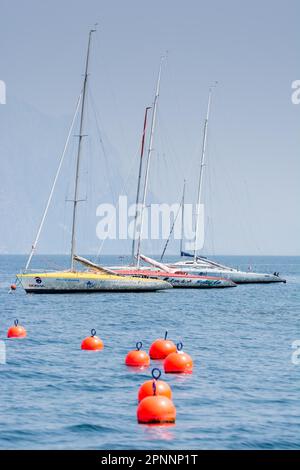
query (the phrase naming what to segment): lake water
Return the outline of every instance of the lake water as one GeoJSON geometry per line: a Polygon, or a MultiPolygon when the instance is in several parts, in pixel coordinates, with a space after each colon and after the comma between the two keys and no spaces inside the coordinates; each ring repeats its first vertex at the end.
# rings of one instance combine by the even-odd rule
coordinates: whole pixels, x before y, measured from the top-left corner
{"type": "MultiPolygon", "coordinates": [[[[253,257],[250,264],[258,270],[270,272],[279,271],[287,280],[287,284],[255,285],[243,285],[230,289],[196,290],[181,289],[152,293],[121,293],[62,295],[26,295],[20,286],[14,294],[8,294],[9,286],[26,259],[21,256],[0,256],[0,339],[5,341],[7,359],[6,364],[0,364],[0,449],[280,449],[300,449],[300,366],[292,363],[292,342],[300,338],[300,257],[253,257]],[[177,420],[175,426],[152,426],[138,425],[136,419],[138,385],[149,378],[151,369],[137,372],[124,366],[124,355],[141,340],[147,350],[152,341],[163,335],[167,328],[170,339],[183,342],[184,350],[192,356],[194,361],[194,372],[191,376],[163,375],[171,386],[177,411],[177,420]],[[95,328],[105,344],[104,350],[97,353],[80,351],[81,340],[90,334],[91,328],[95,328]],[[28,336],[25,340],[6,340],[6,331],[16,318],[26,327],[28,336]]],[[[249,262],[247,257],[218,257],[229,265],[244,267],[249,262]]],[[[46,260],[35,258],[42,267],[46,262],[52,266],[66,262],[66,258],[49,256],[46,260]]],[[[121,261],[108,256],[104,262],[114,264],[121,261]]]]}

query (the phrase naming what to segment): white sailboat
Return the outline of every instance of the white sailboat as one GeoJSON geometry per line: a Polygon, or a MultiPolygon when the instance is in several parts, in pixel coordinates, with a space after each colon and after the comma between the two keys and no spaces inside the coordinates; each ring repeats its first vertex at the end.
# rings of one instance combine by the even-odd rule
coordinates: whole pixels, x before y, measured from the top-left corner
{"type": "MultiPolygon", "coordinates": [[[[258,273],[250,271],[244,271],[223,265],[215,261],[199,256],[191,261],[187,259],[181,260],[174,263],[169,263],[168,266],[173,269],[192,274],[214,277],[216,278],[221,277],[224,279],[231,280],[236,284],[259,283],[272,283],[279,282],[286,283],[285,279],[279,276],[279,273],[276,272],[272,274],[268,273],[258,273]]],[[[191,255],[182,252],[182,257],[188,257],[191,255]]]]}
{"type": "Polygon", "coordinates": [[[120,273],[132,276],[143,276],[154,279],[162,279],[168,282],[175,288],[195,288],[199,289],[236,287],[236,283],[230,280],[221,277],[207,276],[203,276],[187,272],[183,272],[179,269],[169,267],[163,263],[158,262],[150,257],[147,257],[141,254],[140,257],[148,266],[142,266],[138,269],[135,267],[130,267],[114,268],[115,272],[120,272],[120,273]]]}
{"type": "MultiPolygon", "coordinates": [[[[195,234],[195,244],[193,253],[187,253],[183,251],[183,235],[182,237],[180,251],[180,257],[187,258],[167,265],[172,269],[176,269],[181,271],[198,275],[217,277],[221,277],[232,281],[237,284],[242,283],[263,283],[286,282],[286,280],[280,277],[278,272],[274,272],[273,274],[265,273],[258,273],[250,271],[240,271],[234,268],[225,266],[219,263],[198,255],[198,249],[197,251],[200,218],[199,213],[200,205],[202,197],[203,183],[203,179],[205,163],[208,123],[209,121],[212,92],[212,86],[209,90],[209,92],[206,119],[205,118],[204,126],[201,158],[198,188],[196,221],[195,234]]],[[[182,214],[182,223],[183,225],[184,218],[182,214]]],[[[182,204],[182,212],[184,209],[184,204],[182,204]]]]}
{"type": "Polygon", "coordinates": [[[163,280],[128,276],[123,276],[108,269],[94,264],[88,260],[75,255],[76,245],[76,241],[79,194],[79,184],[80,162],[82,155],[82,140],[84,136],[84,123],[86,99],[87,84],[89,72],[89,60],[92,34],[96,31],[92,29],[89,33],[83,88],[77,103],[76,109],[64,149],[44,213],[24,271],[23,273],[17,275],[17,278],[27,293],[67,293],[113,291],[153,291],[171,288],[172,286],[163,280]],[[29,267],[39,239],[48,211],[67,148],[68,144],[79,108],[80,108],[80,127],[77,156],[72,218],[71,252],[70,269],[67,270],[48,272],[41,271],[29,272],[29,267]],[[82,270],[75,269],[75,262],[78,262],[86,268],[82,270]]]}

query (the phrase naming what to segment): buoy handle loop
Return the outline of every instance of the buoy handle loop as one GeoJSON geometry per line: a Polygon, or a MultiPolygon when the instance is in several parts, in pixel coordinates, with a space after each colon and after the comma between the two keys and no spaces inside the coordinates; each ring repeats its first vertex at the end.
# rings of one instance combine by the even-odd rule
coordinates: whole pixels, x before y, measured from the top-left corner
{"type": "Polygon", "coordinates": [[[138,351],[141,350],[142,346],[142,342],[137,342],[136,344],[136,348],[138,351]]]}
{"type": "Polygon", "coordinates": [[[156,381],[157,379],[158,381],[161,376],[161,370],[157,368],[153,368],[152,371],[152,376],[155,381],[156,381]]]}
{"type": "Polygon", "coordinates": [[[96,334],[96,331],[97,330],[93,329],[91,331],[91,335],[93,338],[96,334]]]}
{"type": "Polygon", "coordinates": [[[164,340],[166,340],[168,335],[168,331],[165,332],[164,340]]]}
{"type": "Polygon", "coordinates": [[[15,319],[14,324],[17,328],[19,321],[18,319],[15,319]]]}
{"type": "Polygon", "coordinates": [[[177,351],[181,351],[183,347],[183,343],[182,342],[178,342],[180,343],[177,343],[177,351]]]}

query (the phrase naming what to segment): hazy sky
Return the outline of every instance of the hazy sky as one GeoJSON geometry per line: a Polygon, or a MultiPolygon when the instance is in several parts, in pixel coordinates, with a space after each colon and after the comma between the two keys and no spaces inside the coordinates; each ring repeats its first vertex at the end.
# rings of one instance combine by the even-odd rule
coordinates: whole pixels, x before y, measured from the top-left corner
{"type": "MultiPolygon", "coordinates": [[[[219,83],[213,99],[208,145],[208,162],[206,173],[205,200],[212,230],[208,230],[207,250],[227,254],[300,254],[300,159],[300,107],[291,103],[291,82],[299,78],[300,3],[296,0],[277,1],[199,0],[151,0],[104,1],[98,0],[0,1],[0,79],[5,81],[7,88],[7,105],[0,105],[0,148],[2,188],[0,192],[0,252],[24,252],[29,248],[48,193],[81,83],[88,30],[94,23],[99,22],[97,36],[92,50],[91,88],[107,141],[110,185],[128,178],[129,168],[137,165],[137,153],[145,105],[151,105],[160,56],[168,50],[168,57],[163,70],[156,149],[151,178],[151,190],[160,201],[176,202],[179,198],[184,176],[188,181],[188,200],[194,200],[204,116],[209,85],[217,79],[219,83]]],[[[51,237],[44,242],[43,251],[52,251],[54,228],[51,224],[51,237]]],[[[124,252],[123,242],[114,242],[105,251],[124,252]]],[[[96,226],[95,205],[92,209],[92,231],[96,226]]],[[[84,250],[95,250],[97,239],[90,246],[84,246],[84,250]]],[[[170,246],[175,252],[177,244],[170,246]]],[[[149,253],[155,249],[147,246],[149,253]]]]}

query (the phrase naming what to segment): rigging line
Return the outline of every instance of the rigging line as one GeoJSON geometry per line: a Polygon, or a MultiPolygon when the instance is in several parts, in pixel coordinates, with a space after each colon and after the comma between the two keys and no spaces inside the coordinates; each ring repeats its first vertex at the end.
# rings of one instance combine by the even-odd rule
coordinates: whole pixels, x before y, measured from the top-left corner
{"type": "MultiPolygon", "coordinates": [[[[86,139],[86,146],[87,152],[86,150],[85,167],[83,172],[82,170],[82,175],[85,174],[85,178],[82,177],[82,188],[83,202],[85,206],[85,210],[83,211],[83,215],[81,215],[84,227],[89,227],[89,219],[90,213],[89,208],[92,204],[92,195],[91,191],[92,185],[91,157],[93,155],[92,146],[92,140],[89,134],[86,139]]],[[[88,129],[91,129],[90,122],[91,121],[89,105],[89,101],[87,100],[86,116],[87,126],[88,129]]],[[[88,238],[86,235],[83,240],[88,243],[88,238]]],[[[87,250],[88,245],[87,243],[86,248],[87,250]]]]}
{"type": "Polygon", "coordinates": [[[175,225],[179,214],[181,210],[184,200],[184,196],[182,196],[181,204],[179,205],[175,218],[174,218],[172,226],[167,240],[166,241],[163,251],[160,258],[160,261],[162,261],[166,250],[170,240],[170,238],[174,230],[175,225]]]}
{"type": "Polygon", "coordinates": [[[66,224],[66,210],[67,202],[65,198],[63,205],[63,222],[61,227],[62,229],[62,241],[63,253],[65,253],[66,249],[66,232],[65,228],[66,224]]]}
{"type": "MultiPolygon", "coordinates": [[[[166,72],[167,78],[167,83],[171,84],[168,88],[170,95],[171,101],[174,106],[175,103],[174,110],[174,115],[183,117],[185,113],[184,108],[180,99],[185,95],[177,93],[177,87],[175,77],[176,75],[178,78],[178,70],[174,71],[173,66],[173,61],[170,59],[168,69],[166,72]],[[175,87],[175,92],[173,91],[175,87]]],[[[190,128],[188,124],[187,120],[180,120],[180,131],[183,136],[185,142],[191,141],[191,135],[190,128]]]]}
{"type": "MultiPolygon", "coordinates": [[[[100,119],[97,112],[95,105],[95,103],[92,92],[90,87],[88,85],[88,92],[92,106],[91,105],[94,115],[95,121],[100,143],[102,150],[104,158],[106,169],[107,174],[109,175],[109,173],[108,158],[103,139],[102,140],[102,135],[100,127],[100,119]]],[[[112,186],[110,177],[109,179],[108,177],[108,183],[111,194],[115,202],[117,198],[112,186]]]]}
{"type": "Polygon", "coordinates": [[[52,258],[48,258],[48,256],[43,259],[43,264],[44,264],[46,269],[48,270],[48,267],[52,272],[52,270],[55,271],[61,270],[61,265],[57,264],[52,258]]]}
{"type": "Polygon", "coordinates": [[[88,160],[89,164],[88,193],[88,198],[90,202],[87,208],[89,225],[90,226],[92,222],[95,213],[94,209],[99,205],[99,199],[100,187],[102,191],[103,189],[101,183],[99,187],[98,167],[94,165],[94,160],[92,157],[94,155],[97,153],[97,148],[95,148],[95,141],[91,138],[89,141],[89,145],[90,151],[89,155],[91,156],[88,160]]]}
{"type": "MultiPolygon", "coordinates": [[[[130,179],[132,177],[135,165],[136,164],[137,154],[136,154],[131,163],[128,174],[121,189],[121,193],[119,194],[125,194],[126,188],[130,179]]],[[[102,240],[102,241],[95,257],[95,261],[96,263],[99,258],[101,253],[105,242],[107,240],[108,236],[102,240]]],[[[108,220],[108,225],[110,225],[114,218],[116,214],[116,211],[114,216],[113,214],[109,221],[108,220]]],[[[118,209],[119,205],[119,200],[117,200],[116,205],[116,209],[118,209]]]]}
{"type": "MultiPolygon", "coordinates": [[[[113,107],[116,112],[115,113],[116,118],[114,123],[118,128],[118,133],[121,137],[122,143],[122,148],[126,148],[126,153],[129,154],[128,134],[125,130],[123,124],[123,120],[121,116],[120,110],[124,108],[124,106],[121,106],[118,99],[113,86],[113,79],[115,75],[110,68],[111,63],[106,61],[102,54],[102,62],[103,66],[102,68],[106,73],[102,73],[102,77],[108,79],[109,86],[106,86],[106,90],[110,97],[110,103],[113,103],[113,107]]],[[[96,46],[100,51],[100,42],[96,36],[96,46]]],[[[120,87],[115,87],[118,89],[120,87]]]]}
{"type": "MultiPolygon", "coordinates": [[[[171,174],[170,173],[170,169],[167,161],[167,157],[165,151],[163,150],[161,154],[157,151],[157,161],[161,161],[162,165],[161,166],[161,172],[158,167],[156,170],[156,174],[157,174],[156,180],[159,184],[159,188],[164,188],[164,190],[167,183],[167,185],[169,190],[170,190],[166,176],[171,174]]],[[[169,191],[167,191],[168,194],[166,198],[166,194],[164,197],[165,202],[170,196],[170,195],[169,191]]],[[[159,199],[161,202],[161,196],[163,195],[159,195],[159,199]]]]}
{"type": "Polygon", "coordinates": [[[73,128],[73,139],[71,139],[68,148],[68,156],[64,164],[64,176],[65,186],[62,193],[63,201],[62,200],[63,208],[63,219],[60,225],[63,234],[62,239],[62,244],[63,254],[67,254],[67,245],[71,236],[70,222],[68,218],[68,205],[72,198],[71,193],[71,188],[73,185],[73,178],[74,180],[73,172],[75,165],[74,161],[75,159],[75,138],[80,132],[73,128]]]}
{"type": "MultiPolygon", "coordinates": [[[[212,256],[216,255],[215,244],[215,238],[214,219],[214,214],[213,207],[212,198],[210,195],[210,200],[211,216],[208,216],[209,223],[210,229],[210,233],[212,256]]],[[[212,188],[211,181],[209,181],[209,191],[212,191],[212,188]]]]}
{"type": "MultiPolygon", "coordinates": [[[[126,189],[135,169],[134,169],[138,155],[139,150],[138,149],[134,157],[131,162],[131,167],[130,165],[129,170],[124,182],[123,186],[122,186],[120,194],[124,194],[126,193],[126,189]]],[[[108,237],[107,237],[102,240],[102,241],[95,257],[95,261],[96,263],[99,258],[101,253],[105,242],[108,237]]],[[[115,216],[114,215],[109,219],[108,224],[112,222],[115,216]]],[[[116,203],[116,210],[119,206],[119,200],[117,200],[116,203]]]]}
{"type": "Polygon", "coordinates": [[[185,200],[186,194],[185,196],[186,190],[186,180],[184,179],[182,195],[182,202],[181,221],[181,229],[180,248],[180,258],[182,255],[184,243],[185,233],[185,225],[184,227],[185,221],[185,200]]]}
{"type": "Polygon", "coordinates": [[[38,242],[40,237],[41,232],[46,218],[53,195],[56,185],[60,172],[65,156],[69,142],[77,115],[82,98],[82,90],[78,98],[76,106],[75,111],[68,134],[62,154],[60,160],[59,164],[54,180],[50,193],[43,215],[34,241],[32,245],[30,253],[25,267],[25,271],[28,269],[30,264],[38,242]]]}
{"type": "MultiPolygon", "coordinates": [[[[160,109],[158,107],[158,116],[160,123],[160,127],[163,131],[163,135],[161,138],[162,143],[167,145],[170,149],[170,153],[174,155],[177,160],[176,174],[175,175],[178,179],[178,184],[181,184],[182,178],[182,174],[180,174],[180,165],[183,158],[179,158],[179,154],[177,148],[173,145],[173,141],[170,137],[169,133],[162,114],[160,109]]],[[[187,180],[191,180],[191,176],[194,176],[195,167],[198,164],[199,154],[201,150],[201,142],[195,144],[195,150],[191,153],[192,157],[188,161],[188,165],[185,160],[183,171],[184,171],[184,175],[187,180]]],[[[191,141],[191,139],[186,139],[187,142],[191,141]]]]}
{"type": "MultiPolygon", "coordinates": [[[[195,168],[198,166],[199,162],[199,155],[201,151],[203,143],[203,139],[202,141],[202,145],[201,146],[201,141],[197,139],[194,144],[193,147],[194,150],[191,152],[190,157],[188,160],[188,164],[184,166],[186,169],[185,174],[185,178],[188,180],[193,181],[195,176],[195,168]]],[[[216,81],[215,84],[210,87],[214,89],[217,83],[216,81]]]]}
{"type": "MultiPolygon", "coordinates": [[[[212,255],[215,255],[215,243],[214,236],[215,238],[214,229],[214,209],[212,193],[213,194],[212,180],[212,176],[213,160],[212,156],[211,147],[208,143],[207,150],[208,157],[207,160],[207,183],[208,187],[207,196],[208,211],[207,222],[208,220],[207,234],[205,234],[205,240],[209,237],[210,244],[207,248],[207,252],[210,248],[212,255]],[[207,236],[208,233],[208,237],[207,236]]],[[[208,130],[208,141],[209,143],[213,141],[211,137],[211,132],[212,131],[208,130]]]]}
{"type": "Polygon", "coordinates": [[[184,167],[182,170],[180,169],[182,159],[179,156],[178,150],[174,147],[173,142],[167,129],[163,116],[159,107],[158,106],[157,115],[158,113],[158,118],[162,132],[158,132],[158,137],[160,140],[163,147],[169,148],[170,152],[166,152],[168,155],[169,153],[175,157],[177,161],[177,164],[172,166],[174,173],[175,180],[177,180],[177,184],[181,186],[182,176],[181,171],[183,172],[186,180],[191,180],[194,175],[195,164],[196,160],[198,163],[198,157],[201,148],[199,142],[196,146],[192,153],[193,157],[184,162],[184,167]]]}
{"type": "Polygon", "coordinates": [[[166,160],[165,155],[172,155],[176,160],[177,165],[172,165],[172,169],[174,170],[174,175],[177,180],[178,186],[182,180],[182,175],[180,172],[179,165],[180,160],[179,155],[177,151],[173,145],[172,141],[169,137],[169,133],[159,106],[158,107],[157,113],[158,115],[158,122],[159,124],[158,129],[161,129],[161,131],[158,130],[157,134],[158,136],[158,140],[160,141],[163,152],[164,162],[167,169],[168,163],[167,158],[166,160]],[[166,149],[166,151],[163,150],[166,149]]]}
{"type": "MultiPolygon", "coordinates": [[[[209,139],[210,147],[213,147],[212,151],[213,157],[209,157],[208,173],[209,177],[208,181],[210,186],[209,191],[210,203],[212,216],[212,220],[215,221],[216,209],[219,205],[218,200],[220,194],[222,199],[224,199],[224,188],[225,186],[225,194],[228,193],[228,196],[230,196],[229,191],[226,191],[227,186],[226,177],[227,176],[223,177],[223,172],[222,167],[224,164],[224,159],[220,159],[218,149],[217,139],[209,139]],[[218,172],[219,168],[222,176],[221,181],[222,181],[221,186],[218,180],[218,172]],[[214,183],[214,188],[217,188],[217,191],[212,192],[212,185],[211,181],[215,182],[214,183]],[[222,188],[222,183],[224,186],[222,188]],[[214,193],[214,197],[212,196],[214,193]]],[[[215,242],[216,239],[215,234],[215,226],[216,225],[212,224],[213,236],[213,241],[214,245],[213,247],[214,253],[212,254],[216,255],[215,242]]],[[[220,224],[218,225],[222,225],[224,219],[222,219],[220,224]]],[[[208,151],[211,152],[210,148],[208,146],[208,151]]],[[[225,171],[227,171],[227,168],[225,164],[225,171]]],[[[224,245],[228,247],[228,243],[224,245]]],[[[218,235],[217,240],[218,242],[218,235]]]]}
{"type": "MultiPolygon", "coordinates": [[[[135,170],[135,166],[137,158],[139,153],[139,148],[136,152],[134,157],[131,162],[128,173],[124,181],[124,179],[123,178],[124,183],[121,189],[120,195],[121,194],[125,194],[128,186],[128,183],[131,179],[135,170]]],[[[97,262],[103,249],[104,243],[108,237],[107,237],[102,240],[102,241],[96,255],[95,256],[95,262],[97,262]]],[[[115,216],[114,215],[109,219],[108,224],[112,222],[115,216]]],[[[119,206],[119,200],[116,200],[116,210],[119,206]]]]}
{"type": "Polygon", "coordinates": [[[166,125],[163,113],[158,105],[158,119],[160,131],[158,132],[158,136],[160,139],[162,144],[169,148],[169,151],[174,154],[175,157],[178,157],[179,155],[177,151],[175,146],[173,144],[172,139],[170,139],[170,134],[168,128],[168,126],[166,125]]]}
{"type": "Polygon", "coordinates": [[[75,149],[76,145],[75,138],[79,134],[79,130],[73,128],[74,133],[73,138],[70,142],[68,149],[68,153],[69,157],[65,162],[64,170],[66,177],[66,183],[64,193],[64,210],[63,233],[63,253],[66,254],[68,253],[67,245],[71,236],[70,222],[68,218],[68,212],[67,210],[68,204],[72,199],[71,194],[73,190],[74,177],[73,173],[75,173],[75,149]]]}
{"type": "MultiPolygon", "coordinates": [[[[89,178],[90,174],[89,169],[91,150],[91,138],[90,134],[85,134],[86,142],[85,156],[81,164],[81,198],[80,198],[82,202],[86,202],[88,198],[89,178]]],[[[90,115],[89,102],[90,101],[86,100],[85,115],[86,129],[90,129],[90,115]]],[[[86,216],[86,210],[85,213],[86,216]]]]}

